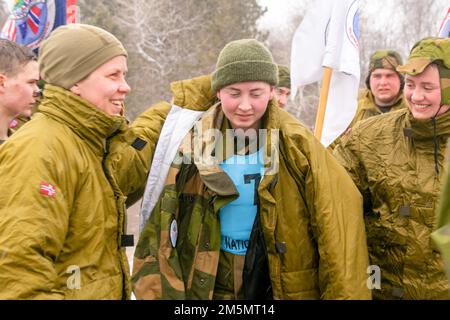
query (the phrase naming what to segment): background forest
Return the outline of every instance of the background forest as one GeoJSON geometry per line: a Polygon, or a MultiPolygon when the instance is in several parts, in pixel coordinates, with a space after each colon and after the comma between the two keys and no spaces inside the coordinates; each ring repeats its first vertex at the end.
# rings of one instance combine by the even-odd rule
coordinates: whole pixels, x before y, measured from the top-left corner
{"type": "MultiPolygon", "coordinates": [[[[173,81],[184,79],[212,72],[219,52],[228,41],[243,38],[255,38],[267,44],[278,63],[290,64],[291,41],[293,34],[313,0],[178,0],[112,0],[106,1],[78,0],[79,21],[103,27],[116,35],[125,45],[129,53],[128,64],[129,68],[128,81],[133,90],[127,99],[127,117],[132,120],[143,111],[160,100],[170,101],[171,95],[169,84],[173,81]]],[[[360,38],[361,86],[363,86],[370,53],[377,49],[390,48],[397,50],[406,57],[412,45],[423,36],[436,35],[440,23],[448,6],[447,0],[382,0],[376,1],[360,0],[360,38]]],[[[302,89],[294,101],[289,104],[288,109],[312,130],[319,94],[319,85],[312,85],[302,89]]],[[[7,4],[0,5],[0,22],[2,26],[8,14],[7,4]]]]}

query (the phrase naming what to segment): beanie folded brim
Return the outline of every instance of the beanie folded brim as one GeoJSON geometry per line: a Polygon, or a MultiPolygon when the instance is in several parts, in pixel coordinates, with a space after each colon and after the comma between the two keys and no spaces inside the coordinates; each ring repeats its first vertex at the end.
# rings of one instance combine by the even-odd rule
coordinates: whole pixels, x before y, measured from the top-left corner
{"type": "Polygon", "coordinates": [[[278,69],[275,63],[261,61],[238,61],[233,63],[229,63],[215,71],[212,76],[212,89],[216,92],[222,88],[231,84],[236,83],[254,81],[261,81],[276,86],[278,82],[278,69]]]}

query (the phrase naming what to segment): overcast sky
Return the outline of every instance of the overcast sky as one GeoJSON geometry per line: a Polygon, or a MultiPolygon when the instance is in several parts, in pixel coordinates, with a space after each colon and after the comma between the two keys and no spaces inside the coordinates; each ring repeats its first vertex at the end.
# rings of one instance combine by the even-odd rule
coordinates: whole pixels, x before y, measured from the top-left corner
{"type": "MultiPolygon", "coordinates": [[[[269,9],[259,22],[261,27],[266,28],[282,27],[285,22],[286,17],[288,17],[300,7],[298,6],[305,7],[306,5],[309,7],[313,0],[257,0],[263,6],[265,6],[269,9]]],[[[379,0],[375,1],[371,0],[360,0],[360,10],[364,10],[368,14],[372,13],[376,14],[382,10],[387,14],[380,15],[380,19],[377,20],[381,27],[382,27],[389,23],[389,19],[392,19],[395,14],[395,0],[379,0]]],[[[436,18],[436,31],[444,16],[450,4],[448,0],[436,0],[435,5],[439,7],[442,14],[442,16],[436,18]]]]}
{"type": "Polygon", "coordinates": [[[293,9],[294,11],[296,6],[295,4],[295,0],[257,0],[263,6],[267,6],[268,10],[265,15],[261,18],[260,23],[261,27],[268,28],[272,27],[277,27],[283,24],[283,17],[289,17],[293,9]]]}

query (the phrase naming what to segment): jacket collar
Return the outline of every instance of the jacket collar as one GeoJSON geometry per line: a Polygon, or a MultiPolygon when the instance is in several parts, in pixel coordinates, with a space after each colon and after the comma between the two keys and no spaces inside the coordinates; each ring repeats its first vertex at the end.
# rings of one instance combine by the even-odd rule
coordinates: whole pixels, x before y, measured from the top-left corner
{"type": "Polygon", "coordinates": [[[43,98],[39,107],[39,112],[44,114],[69,127],[89,145],[97,155],[103,155],[105,146],[105,139],[115,135],[118,131],[126,129],[126,119],[121,116],[110,116],[83,99],[69,91],[59,87],[46,84],[43,94],[43,98]]]}
{"type": "MultiPolygon", "coordinates": [[[[236,189],[232,181],[221,168],[220,164],[223,159],[220,155],[223,154],[227,158],[233,154],[230,152],[223,152],[221,144],[216,143],[222,139],[217,140],[214,135],[215,133],[222,132],[224,128],[227,128],[227,120],[222,110],[220,103],[215,104],[217,105],[212,106],[194,126],[192,136],[192,140],[193,144],[187,143],[181,145],[197,148],[201,147],[202,157],[193,159],[202,180],[211,190],[222,196],[229,196],[238,194],[236,189]],[[214,158],[210,157],[213,153],[214,158]]],[[[279,109],[274,101],[270,101],[263,119],[263,129],[267,129],[267,138],[264,145],[266,151],[264,154],[264,165],[269,176],[273,175],[272,171],[276,172],[279,164],[279,139],[278,135],[273,137],[274,132],[270,129],[279,129],[279,109]]],[[[189,153],[194,155],[194,150],[185,149],[180,151],[184,154],[189,153]]]]}
{"type": "MultiPolygon", "coordinates": [[[[381,108],[376,105],[373,94],[372,94],[371,90],[367,89],[364,98],[366,102],[363,105],[362,109],[365,110],[375,110],[378,112],[382,113],[381,108]]],[[[390,111],[399,110],[397,109],[403,108],[403,94],[404,93],[400,92],[395,101],[390,107],[390,111]]]]}
{"type": "Polygon", "coordinates": [[[409,135],[418,140],[425,140],[435,137],[433,136],[446,138],[450,136],[450,111],[446,112],[435,118],[435,124],[432,119],[420,120],[414,118],[409,110],[407,112],[407,120],[405,129],[405,133],[407,136],[409,135]]]}

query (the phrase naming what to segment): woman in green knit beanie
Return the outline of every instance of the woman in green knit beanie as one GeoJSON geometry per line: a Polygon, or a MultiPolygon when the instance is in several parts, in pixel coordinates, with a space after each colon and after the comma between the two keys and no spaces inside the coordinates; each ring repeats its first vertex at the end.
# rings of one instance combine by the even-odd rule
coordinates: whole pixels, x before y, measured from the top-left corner
{"type": "MultiPolygon", "coordinates": [[[[162,193],[143,229],[135,253],[133,283],[137,299],[369,299],[371,294],[366,284],[368,258],[363,220],[361,197],[349,176],[317,139],[293,117],[279,107],[274,96],[278,78],[278,69],[269,50],[255,39],[243,39],[228,43],[218,57],[216,68],[212,75],[211,87],[220,101],[207,110],[182,141],[175,160],[169,169],[162,193]]],[[[201,102],[200,97],[194,96],[189,98],[201,102]]]]}
{"type": "Polygon", "coordinates": [[[216,65],[216,69],[212,76],[212,87],[213,91],[217,92],[217,96],[222,102],[222,110],[233,128],[248,129],[248,128],[259,129],[262,117],[266,110],[269,102],[274,97],[274,88],[278,82],[278,67],[273,61],[271,54],[268,49],[254,39],[244,39],[229,43],[221,52],[216,65]],[[242,99],[244,93],[244,99],[242,99]]]}
{"type": "MultiPolygon", "coordinates": [[[[444,175],[446,152],[446,143],[450,136],[450,38],[430,38],[421,39],[413,47],[405,64],[396,67],[396,71],[405,75],[405,85],[403,93],[408,108],[378,116],[359,122],[341,141],[334,150],[335,157],[347,170],[363,196],[368,247],[371,265],[378,266],[378,290],[373,291],[374,299],[431,300],[450,299],[449,284],[446,278],[443,258],[448,260],[448,236],[439,232],[435,235],[445,253],[443,257],[430,238],[436,225],[435,210],[439,203],[438,199],[444,175]]],[[[439,224],[446,222],[444,217],[439,224]]]]}

